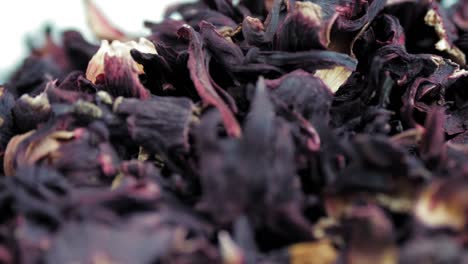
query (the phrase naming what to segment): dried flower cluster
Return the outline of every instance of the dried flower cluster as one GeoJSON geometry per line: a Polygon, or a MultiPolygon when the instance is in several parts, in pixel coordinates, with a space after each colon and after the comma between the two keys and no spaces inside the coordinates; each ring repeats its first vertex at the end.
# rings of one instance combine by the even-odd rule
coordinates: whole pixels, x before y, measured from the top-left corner
{"type": "Polygon", "coordinates": [[[114,27],[92,1],[87,0],[88,20],[101,46],[89,42],[77,31],[64,31],[60,41],[54,41],[47,30],[45,45],[31,45],[31,54],[0,89],[0,156],[3,174],[0,178],[0,263],[90,263],[94,264],[155,263],[245,264],[264,263],[325,264],[468,263],[468,74],[465,55],[468,51],[468,1],[463,0],[446,9],[436,0],[239,0],[206,0],[169,6],[161,23],[145,22],[152,34],[140,39],[114,27]],[[170,19],[177,13],[182,20],[170,19]]]}

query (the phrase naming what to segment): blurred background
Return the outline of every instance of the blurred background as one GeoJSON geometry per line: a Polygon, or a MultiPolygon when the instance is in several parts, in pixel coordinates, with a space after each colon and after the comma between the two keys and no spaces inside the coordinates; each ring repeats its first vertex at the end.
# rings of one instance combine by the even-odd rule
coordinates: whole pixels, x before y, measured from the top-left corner
{"type": "MultiPolygon", "coordinates": [[[[87,25],[83,0],[42,0],[38,1],[24,0],[16,0],[12,1],[0,0],[0,37],[1,41],[0,50],[0,85],[6,80],[11,72],[29,52],[26,43],[28,37],[37,40],[42,40],[45,25],[51,25],[55,36],[59,36],[60,31],[67,29],[76,29],[82,32],[87,39],[91,41],[95,41],[87,25]]],[[[127,32],[144,34],[149,32],[143,26],[143,20],[156,21],[161,21],[164,10],[170,4],[181,2],[181,0],[125,0],[121,1],[111,0],[94,0],[94,2],[105,15],[113,24],[127,32]]]]}

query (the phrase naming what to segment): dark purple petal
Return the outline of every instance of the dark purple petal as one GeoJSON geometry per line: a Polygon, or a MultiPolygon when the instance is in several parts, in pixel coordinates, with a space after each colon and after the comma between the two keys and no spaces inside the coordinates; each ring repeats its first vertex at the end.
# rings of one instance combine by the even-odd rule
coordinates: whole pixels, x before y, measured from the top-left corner
{"type": "Polygon", "coordinates": [[[193,28],[185,26],[179,29],[179,33],[181,36],[190,40],[188,67],[190,71],[191,78],[198,93],[204,102],[204,103],[215,106],[221,112],[227,132],[232,136],[236,137],[240,136],[241,132],[239,125],[234,115],[225,103],[221,99],[217,93],[211,83],[207,68],[206,62],[207,58],[206,51],[203,46],[203,42],[200,35],[196,32],[195,32],[193,28]]]}
{"type": "Polygon", "coordinates": [[[126,59],[117,57],[106,56],[104,58],[104,77],[102,81],[104,90],[113,96],[136,97],[144,100],[150,98],[150,94],[148,90],[142,85],[139,79],[138,73],[134,72],[132,67],[127,64],[126,59]]]}

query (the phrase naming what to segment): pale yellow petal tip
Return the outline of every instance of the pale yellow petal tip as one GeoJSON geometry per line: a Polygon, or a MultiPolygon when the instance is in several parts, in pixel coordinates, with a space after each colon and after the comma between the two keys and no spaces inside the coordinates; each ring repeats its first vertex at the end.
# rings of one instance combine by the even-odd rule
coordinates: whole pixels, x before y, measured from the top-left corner
{"type": "Polygon", "coordinates": [[[328,86],[330,90],[334,93],[346,82],[351,75],[352,71],[342,66],[335,66],[334,68],[328,69],[317,70],[315,74],[313,75],[319,78],[328,86]]]}
{"type": "Polygon", "coordinates": [[[296,2],[295,5],[296,9],[300,11],[303,15],[312,21],[314,21],[318,24],[320,24],[322,19],[323,14],[321,6],[312,2],[296,2]]]}
{"type": "Polygon", "coordinates": [[[27,138],[35,132],[35,130],[32,130],[32,131],[12,137],[8,143],[5,151],[3,163],[5,176],[13,176],[15,173],[14,158],[19,145],[23,140],[27,138]]]}
{"type": "Polygon", "coordinates": [[[424,225],[430,228],[448,228],[459,231],[464,229],[468,223],[466,213],[468,209],[468,194],[466,191],[466,183],[462,183],[447,181],[445,182],[435,182],[428,186],[421,194],[414,208],[414,213],[417,219],[424,225]]]}
{"type": "Polygon", "coordinates": [[[444,22],[442,18],[435,9],[431,8],[427,12],[424,18],[425,23],[429,26],[433,27],[436,33],[440,40],[435,44],[435,48],[440,51],[443,51],[447,53],[458,63],[462,64],[462,65],[466,64],[466,55],[457,47],[446,40],[446,35],[447,33],[445,27],[444,22]]]}
{"type": "Polygon", "coordinates": [[[107,40],[103,40],[101,41],[101,45],[100,47],[96,53],[91,59],[88,65],[86,72],[86,78],[92,82],[95,83],[98,75],[104,73],[104,56],[110,52],[110,46],[108,41],[107,40]]]}
{"type": "Polygon", "coordinates": [[[51,108],[47,94],[44,92],[43,92],[38,95],[33,97],[32,97],[28,94],[23,94],[20,98],[21,101],[25,102],[29,105],[35,109],[37,109],[46,110],[51,108]]]}
{"type": "Polygon", "coordinates": [[[138,50],[143,53],[156,54],[157,54],[157,51],[155,45],[149,40],[145,38],[141,37],[139,40],[138,45],[136,48],[138,50]]]}
{"type": "Polygon", "coordinates": [[[96,94],[99,99],[106,104],[111,105],[113,104],[113,99],[111,95],[108,92],[104,91],[100,90],[102,91],[98,91],[96,94]]]}
{"type": "Polygon", "coordinates": [[[332,264],[337,262],[338,256],[337,250],[333,246],[331,242],[326,240],[323,240],[315,242],[309,242],[301,243],[293,245],[288,248],[288,252],[290,256],[290,263],[295,264],[307,263],[324,264],[332,264]]]}
{"type": "Polygon", "coordinates": [[[114,179],[112,182],[111,186],[111,190],[115,190],[121,186],[125,176],[123,173],[119,173],[114,179]]]}
{"type": "Polygon", "coordinates": [[[243,253],[241,249],[239,248],[226,231],[221,231],[218,235],[219,245],[221,254],[223,261],[224,264],[239,264],[243,263],[243,253]]]}

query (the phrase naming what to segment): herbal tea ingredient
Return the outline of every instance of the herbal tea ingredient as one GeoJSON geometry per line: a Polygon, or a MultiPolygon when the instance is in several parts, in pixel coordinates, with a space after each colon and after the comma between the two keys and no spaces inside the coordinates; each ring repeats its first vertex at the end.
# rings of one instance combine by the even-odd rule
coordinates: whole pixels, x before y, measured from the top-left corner
{"type": "Polygon", "coordinates": [[[46,28],[44,44],[30,40],[30,53],[6,83],[0,86],[0,244],[0,263],[198,263],[251,264],[262,263],[325,264],[468,263],[468,74],[465,55],[468,50],[468,1],[459,1],[449,8],[436,0],[296,0],[204,0],[170,5],[161,22],[144,21],[151,34],[142,36],[125,32],[104,16],[113,10],[100,10],[92,0],[83,1],[95,41],[86,40],[79,31],[67,30],[54,40],[52,27],[46,28]]]}

